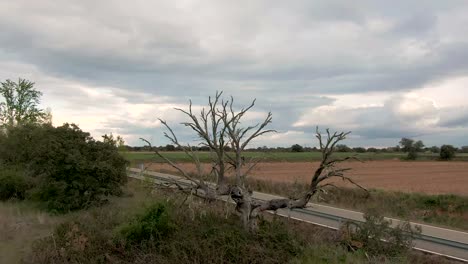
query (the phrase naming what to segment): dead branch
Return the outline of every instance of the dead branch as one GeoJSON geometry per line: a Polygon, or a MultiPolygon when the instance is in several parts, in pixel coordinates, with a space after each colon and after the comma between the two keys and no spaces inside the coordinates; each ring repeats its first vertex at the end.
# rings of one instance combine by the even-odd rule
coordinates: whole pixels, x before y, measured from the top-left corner
{"type": "Polygon", "coordinates": [[[322,159],[319,166],[313,174],[309,188],[299,199],[277,199],[261,202],[257,202],[253,208],[252,215],[257,215],[262,211],[268,210],[273,211],[283,208],[293,209],[296,208],[305,208],[313,195],[319,191],[323,191],[326,186],[338,187],[331,183],[320,184],[324,181],[333,177],[338,177],[354,185],[367,192],[367,189],[357,183],[343,174],[351,168],[338,168],[337,164],[348,160],[357,159],[357,157],[352,156],[339,159],[331,159],[335,149],[335,145],[339,142],[345,139],[350,132],[332,133],[327,129],[326,132],[327,138],[324,140],[317,127],[316,134],[322,155],[322,159]]]}

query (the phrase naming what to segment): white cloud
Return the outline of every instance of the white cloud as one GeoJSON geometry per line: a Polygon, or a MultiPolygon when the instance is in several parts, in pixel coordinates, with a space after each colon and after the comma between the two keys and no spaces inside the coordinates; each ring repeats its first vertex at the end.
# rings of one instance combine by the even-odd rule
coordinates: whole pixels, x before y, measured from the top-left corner
{"type": "Polygon", "coordinates": [[[418,94],[414,93],[409,93],[394,97],[387,101],[384,107],[389,108],[395,116],[401,123],[409,126],[426,127],[436,124],[439,120],[438,114],[439,110],[432,99],[426,97],[422,97],[418,94]]]}
{"type": "Polygon", "coordinates": [[[414,92],[409,92],[397,95],[385,94],[376,94],[372,95],[362,94],[335,96],[336,100],[333,104],[310,109],[304,113],[293,125],[296,129],[319,126],[324,127],[330,127],[340,130],[348,130],[355,131],[355,136],[374,137],[380,133],[382,137],[388,137],[387,134],[397,137],[399,132],[401,137],[406,134],[428,134],[440,131],[439,123],[441,110],[431,98],[424,97],[414,92]],[[351,101],[355,99],[355,104],[351,101]]]}
{"type": "Polygon", "coordinates": [[[440,82],[431,83],[427,85],[420,89],[417,89],[416,92],[426,97],[431,98],[435,101],[436,105],[440,107],[452,107],[468,105],[467,99],[468,97],[468,75],[453,78],[449,78],[444,80],[440,82]]]}

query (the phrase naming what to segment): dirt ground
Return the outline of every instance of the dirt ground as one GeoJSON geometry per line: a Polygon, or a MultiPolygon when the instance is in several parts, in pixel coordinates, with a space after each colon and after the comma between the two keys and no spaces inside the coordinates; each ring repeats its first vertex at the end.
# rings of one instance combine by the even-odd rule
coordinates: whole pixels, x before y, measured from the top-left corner
{"type": "MultiPolygon", "coordinates": [[[[367,188],[372,188],[408,192],[422,192],[432,194],[455,194],[468,196],[468,162],[458,162],[426,161],[410,162],[395,160],[383,160],[385,161],[353,162],[342,163],[340,167],[349,167],[353,169],[346,174],[361,185],[367,188]]],[[[275,163],[259,163],[255,169],[251,172],[251,177],[259,179],[275,181],[276,182],[292,182],[296,181],[301,182],[308,183],[314,170],[318,166],[318,162],[277,162],[275,163]]],[[[175,170],[166,164],[153,164],[149,169],[164,172],[169,172],[175,170]]],[[[338,179],[333,181],[338,185],[350,186],[338,179]]],[[[191,164],[182,164],[188,169],[194,171],[194,166],[191,164]]],[[[207,170],[209,165],[205,165],[207,170]]]]}

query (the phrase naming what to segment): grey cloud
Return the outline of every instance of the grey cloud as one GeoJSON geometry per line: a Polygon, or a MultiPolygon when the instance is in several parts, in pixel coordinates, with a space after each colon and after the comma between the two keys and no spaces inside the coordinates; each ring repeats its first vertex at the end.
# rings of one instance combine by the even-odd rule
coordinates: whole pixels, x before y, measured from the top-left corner
{"type": "Polygon", "coordinates": [[[392,33],[409,37],[420,37],[433,31],[436,25],[437,21],[437,17],[433,14],[427,14],[422,12],[411,16],[403,20],[397,24],[397,26],[392,29],[392,33]]]}
{"type": "MultiPolygon", "coordinates": [[[[462,1],[427,1],[420,3],[401,1],[364,1],[359,3],[338,1],[296,1],[292,3],[281,1],[258,1],[245,4],[219,1],[191,3],[189,7],[176,6],[164,2],[126,1],[89,1],[63,2],[43,1],[34,3],[19,0],[0,4],[0,61],[15,60],[37,67],[42,74],[64,79],[86,86],[111,89],[109,97],[99,100],[91,98],[81,90],[67,87],[60,91],[47,91],[52,98],[65,98],[69,105],[91,107],[98,104],[114,107],[121,102],[133,104],[169,103],[186,105],[189,98],[197,105],[205,105],[208,96],[219,90],[235,97],[239,105],[247,105],[252,98],[258,98],[256,110],[273,112],[275,129],[289,131],[296,119],[309,109],[334,103],[332,98],[320,97],[320,94],[346,94],[379,91],[395,92],[408,91],[440,80],[468,74],[468,40],[464,36],[464,28],[452,30],[460,33],[448,42],[438,26],[453,11],[468,13],[468,5],[462,1]],[[373,20],[388,22],[390,27],[374,33],[367,24],[373,20]]],[[[394,115],[388,105],[382,108],[357,109],[352,113],[359,127],[354,131],[366,139],[389,138],[405,133],[420,135],[430,131],[405,126],[411,122],[394,115]]],[[[126,134],[151,133],[151,129],[122,119],[103,123],[105,129],[116,129],[126,134]]],[[[450,118],[442,116],[438,125],[442,127],[464,127],[467,121],[465,116],[450,118]]]]}
{"type": "Polygon", "coordinates": [[[441,123],[442,126],[451,127],[467,127],[468,125],[468,115],[466,115],[459,118],[453,120],[449,120],[441,123]]]}
{"type": "MultiPolygon", "coordinates": [[[[123,88],[130,87],[148,92],[169,94],[173,91],[183,89],[186,94],[193,95],[200,91],[219,89],[215,84],[220,80],[231,80],[238,86],[249,84],[258,84],[269,89],[286,89],[299,92],[306,90],[331,93],[349,93],[366,91],[410,89],[438,79],[457,74],[467,73],[468,67],[468,54],[465,48],[467,44],[463,42],[433,47],[429,56],[409,65],[399,62],[377,61],[379,54],[375,51],[350,49],[351,59],[337,57],[325,59],[332,62],[328,65],[322,63],[323,59],[316,61],[299,61],[293,64],[279,62],[260,61],[249,53],[237,54],[225,53],[216,58],[203,51],[198,43],[205,37],[191,32],[187,25],[179,26],[161,21],[157,24],[135,18],[118,20],[123,15],[119,12],[112,9],[97,19],[91,11],[88,24],[79,24],[81,31],[87,27],[93,27],[111,32],[117,31],[129,39],[127,44],[118,50],[120,44],[107,48],[99,48],[101,39],[96,38],[96,46],[74,47],[67,49],[60,48],[60,39],[49,37],[36,26],[32,26],[33,20],[28,23],[20,23],[15,20],[4,18],[0,40],[3,49],[16,55],[19,59],[39,65],[42,69],[58,76],[64,76],[97,85],[111,85],[123,88]],[[375,58],[371,66],[360,58],[368,55],[375,58]],[[134,33],[136,27],[138,31],[147,30],[147,32],[134,33]],[[136,39],[132,47],[132,38],[136,39]]],[[[389,15],[371,5],[358,7],[354,4],[335,2],[324,4],[315,3],[307,4],[303,3],[291,7],[295,11],[308,6],[301,12],[303,20],[320,21],[329,17],[344,21],[348,20],[359,25],[369,11],[378,9],[383,17],[389,15]]],[[[409,9],[419,13],[403,20],[394,30],[415,37],[421,37],[418,33],[430,30],[433,26],[438,4],[426,4],[430,7],[427,14],[422,15],[418,8],[409,9]]],[[[283,11],[277,15],[290,17],[295,14],[283,11]]],[[[57,23],[68,23],[67,18],[63,15],[57,23]]],[[[295,31],[302,29],[295,29],[290,33],[293,41],[295,31]]],[[[383,36],[374,36],[367,34],[372,38],[380,38],[383,36]]],[[[87,9],[79,16],[86,16],[87,9]]],[[[72,36],[80,39],[88,36],[72,36]]],[[[248,43],[252,40],[248,38],[244,41],[248,43]]],[[[389,39],[390,43],[398,40],[389,39]]]]}
{"type": "Polygon", "coordinates": [[[441,119],[438,124],[438,125],[442,127],[453,128],[468,128],[468,109],[467,105],[462,107],[453,107],[441,110],[441,119]]]}

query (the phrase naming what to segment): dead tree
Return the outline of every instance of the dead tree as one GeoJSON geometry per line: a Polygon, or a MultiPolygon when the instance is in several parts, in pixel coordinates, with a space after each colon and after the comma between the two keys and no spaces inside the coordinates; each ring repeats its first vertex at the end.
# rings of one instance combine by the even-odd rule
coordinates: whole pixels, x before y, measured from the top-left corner
{"type": "MultiPolygon", "coordinates": [[[[186,115],[190,120],[181,124],[191,128],[201,140],[201,145],[208,147],[212,155],[212,169],[210,173],[215,174],[217,187],[216,192],[220,195],[227,195],[230,191],[226,179],[226,165],[225,158],[226,148],[229,143],[229,139],[226,135],[226,128],[223,124],[223,121],[218,113],[218,109],[220,102],[222,92],[217,92],[214,98],[209,97],[208,107],[207,109],[203,108],[198,117],[192,110],[192,102],[190,101],[188,110],[184,110],[176,107],[176,110],[180,111],[186,115]]],[[[165,122],[162,123],[171,131],[165,122]]],[[[171,140],[175,138],[172,132],[173,136],[171,140]]]]}
{"type": "Polygon", "coordinates": [[[218,110],[218,114],[221,118],[232,146],[233,156],[229,155],[226,155],[233,166],[235,170],[235,184],[231,189],[230,196],[235,201],[237,211],[240,212],[244,227],[249,228],[251,220],[251,214],[254,208],[255,202],[252,197],[252,192],[246,185],[246,178],[248,175],[257,164],[259,160],[250,160],[249,162],[245,162],[245,158],[243,156],[243,152],[251,141],[258,137],[268,133],[276,132],[277,131],[265,128],[272,122],[272,114],[270,111],[262,122],[251,126],[243,127],[241,123],[242,119],[245,115],[255,104],[255,100],[246,108],[244,108],[237,112],[233,108],[234,99],[231,97],[230,102],[223,102],[222,109],[218,110]]]}
{"type": "Polygon", "coordinates": [[[173,167],[177,169],[184,177],[192,183],[191,187],[183,187],[174,183],[179,189],[210,200],[222,195],[229,195],[236,204],[236,210],[240,213],[244,227],[252,231],[256,230],[258,217],[261,212],[269,210],[274,211],[283,208],[292,209],[306,207],[312,197],[326,186],[334,186],[330,183],[325,183],[329,178],[340,178],[363,189],[365,189],[343,174],[351,168],[339,168],[337,164],[354,158],[350,157],[339,159],[332,159],[336,144],[345,139],[350,132],[332,133],[327,129],[325,137],[316,128],[316,136],[319,142],[322,158],[319,166],[312,175],[308,190],[297,199],[276,199],[268,201],[260,201],[252,198],[252,191],[248,188],[246,179],[259,160],[244,161],[243,153],[247,146],[256,138],[276,131],[266,128],[272,121],[272,115],[270,111],[263,121],[255,125],[249,126],[243,126],[243,118],[255,104],[255,100],[247,107],[237,111],[233,107],[233,97],[225,101],[221,99],[222,93],[217,92],[214,98],[209,97],[208,108],[203,108],[198,116],[192,111],[192,104],[190,100],[189,110],[176,109],[186,115],[190,121],[182,123],[197,133],[202,145],[208,147],[212,155],[212,170],[207,174],[216,176],[216,181],[212,183],[207,182],[198,156],[191,146],[184,146],[180,143],[171,127],[164,120],[159,121],[169,130],[164,134],[172,143],[181,148],[196,163],[197,171],[195,176],[187,172],[176,163],[166,158],[163,154],[156,150],[156,154],[162,158],[173,167]],[[234,170],[235,185],[227,185],[226,172],[230,167],[234,170]],[[226,151],[226,146],[231,146],[231,152],[226,151]]]}
{"type": "Polygon", "coordinates": [[[351,168],[341,168],[337,166],[340,163],[349,160],[358,158],[350,156],[340,159],[333,159],[332,154],[334,153],[336,144],[345,139],[350,132],[339,132],[330,133],[329,129],[326,130],[326,136],[324,139],[317,126],[316,131],[316,136],[319,142],[320,150],[322,155],[320,164],[312,176],[310,184],[307,191],[298,199],[275,199],[268,201],[254,201],[252,205],[252,210],[250,216],[249,229],[256,229],[256,219],[259,213],[263,211],[270,210],[275,211],[282,208],[294,209],[295,208],[305,208],[314,195],[325,187],[330,186],[337,187],[331,183],[325,183],[327,180],[335,178],[341,178],[343,181],[347,181],[367,192],[365,188],[358,184],[350,178],[343,174],[351,168]]]}

